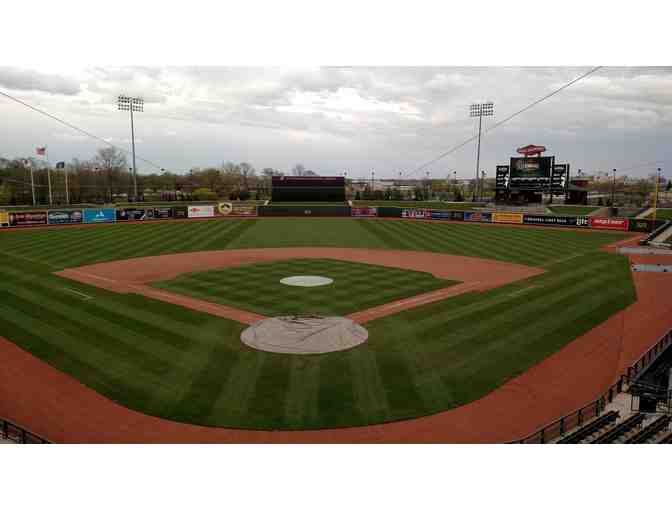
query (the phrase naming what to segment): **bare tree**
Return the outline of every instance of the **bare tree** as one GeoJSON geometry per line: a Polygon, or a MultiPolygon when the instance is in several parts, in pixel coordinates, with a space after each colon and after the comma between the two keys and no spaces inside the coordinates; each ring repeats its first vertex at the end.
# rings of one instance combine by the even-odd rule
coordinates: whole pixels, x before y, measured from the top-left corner
{"type": "Polygon", "coordinates": [[[111,202],[114,186],[115,192],[119,192],[122,185],[122,175],[126,174],[125,170],[127,165],[126,157],[124,153],[115,147],[106,147],[98,149],[94,159],[94,163],[105,176],[105,183],[107,190],[107,196],[111,202]]]}
{"type": "Polygon", "coordinates": [[[252,165],[246,162],[244,162],[239,165],[239,167],[241,178],[241,188],[249,191],[249,180],[256,175],[256,171],[252,165]]]}

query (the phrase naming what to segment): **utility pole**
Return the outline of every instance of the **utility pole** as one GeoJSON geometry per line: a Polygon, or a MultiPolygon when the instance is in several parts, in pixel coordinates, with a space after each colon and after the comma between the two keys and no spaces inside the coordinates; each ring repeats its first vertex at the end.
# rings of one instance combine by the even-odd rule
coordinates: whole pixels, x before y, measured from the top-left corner
{"type": "Polygon", "coordinates": [[[479,188],[480,153],[482,125],[482,116],[492,116],[494,113],[494,105],[491,101],[487,103],[478,103],[470,105],[470,117],[478,117],[479,121],[478,128],[477,157],[475,174],[476,178],[476,184],[474,188],[473,199],[474,203],[476,200],[477,192],[479,188]]]}
{"type": "Polygon", "coordinates": [[[614,167],[613,172],[612,188],[611,199],[611,207],[614,208],[615,206],[615,195],[616,175],[616,170],[614,167]]]}

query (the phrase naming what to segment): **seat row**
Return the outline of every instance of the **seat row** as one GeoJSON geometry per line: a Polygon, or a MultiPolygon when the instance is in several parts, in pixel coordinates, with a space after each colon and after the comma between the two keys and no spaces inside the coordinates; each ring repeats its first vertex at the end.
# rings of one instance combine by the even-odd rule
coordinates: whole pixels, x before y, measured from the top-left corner
{"type": "Polygon", "coordinates": [[[614,423],[618,419],[619,415],[618,411],[610,411],[599,417],[558,441],[557,444],[576,444],[580,443],[593,435],[598,433],[614,423]]]}

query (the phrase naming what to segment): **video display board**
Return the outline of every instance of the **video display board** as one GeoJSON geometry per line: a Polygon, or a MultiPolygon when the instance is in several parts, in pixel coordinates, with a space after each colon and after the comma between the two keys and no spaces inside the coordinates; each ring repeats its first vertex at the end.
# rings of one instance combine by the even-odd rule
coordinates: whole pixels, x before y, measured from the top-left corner
{"type": "Polygon", "coordinates": [[[496,189],[500,190],[509,188],[509,165],[498,165],[496,168],[496,189]]]}
{"type": "Polygon", "coordinates": [[[526,189],[532,190],[537,189],[548,188],[551,180],[552,169],[554,164],[554,156],[544,156],[542,157],[533,157],[529,158],[523,157],[512,157],[510,161],[510,171],[509,176],[511,188],[526,189]]]}
{"type": "Polygon", "coordinates": [[[344,176],[336,177],[301,176],[272,176],[272,202],[345,202],[345,180],[344,176]]]}

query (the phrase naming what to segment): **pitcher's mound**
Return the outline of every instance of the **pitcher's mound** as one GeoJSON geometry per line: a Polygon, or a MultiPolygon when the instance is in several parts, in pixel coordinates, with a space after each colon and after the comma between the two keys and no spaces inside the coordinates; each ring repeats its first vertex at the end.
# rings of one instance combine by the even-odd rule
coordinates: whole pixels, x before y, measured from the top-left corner
{"type": "Polygon", "coordinates": [[[241,335],[241,341],[250,347],[260,350],[279,353],[302,354],[313,354],[333,352],[352,348],[365,342],[369,336],[367,330],[352,320],[342,317],[322,317],[314,315],[301,315],[269,318],[257,322],[243,331],[241,335]]]}

